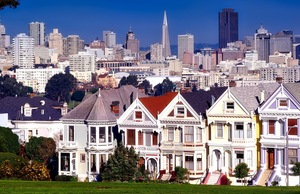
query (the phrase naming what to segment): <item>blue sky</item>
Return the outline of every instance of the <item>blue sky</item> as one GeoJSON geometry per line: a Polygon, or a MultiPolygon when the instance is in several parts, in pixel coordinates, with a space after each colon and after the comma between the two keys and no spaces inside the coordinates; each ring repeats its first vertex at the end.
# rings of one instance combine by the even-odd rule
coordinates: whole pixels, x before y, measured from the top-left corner
{"type": "Polygon", "coordinates": [[[46,33],[50,33],[53,28],[58,28],[64,37],[74,34],[79,35],[87,44],[97,37],[102,38],[102,30],[111,30],[117,33],[117,43],[123,44],[125,40],[126,34],[131,27],[136,36],[140,41],[140,46],[148,46],[153,43],[161,42],[161,34],[164,9],[167,13],[170,38],[171,44],[177,44],[177,35],[189,33],[194,35],[195,43],[218,43],[218,13],[224,8],[232,8],[239,13],[239,39],[243,39],[244,36],[254,34],[261,24],[271,33],[275,33],[284,30],[293,30],[295,34],[300,34],[300,0],[147,0],[84,0],[20,0],[20,6],[15,9],[6,8],[0,11],[1,22],[6,28],[6,33],[13,37],[20,33],[24,33],[28,34],[28,23],[37,21],[46,23],[46,33]]]}

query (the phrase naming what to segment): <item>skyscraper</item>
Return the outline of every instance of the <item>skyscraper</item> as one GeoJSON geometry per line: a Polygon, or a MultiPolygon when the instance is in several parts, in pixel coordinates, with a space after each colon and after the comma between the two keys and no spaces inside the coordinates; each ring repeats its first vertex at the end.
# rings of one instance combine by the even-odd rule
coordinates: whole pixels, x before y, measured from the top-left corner
{"type": "Polygon", "coordinates": [[[14,65],[18,65],[21,68],[33,68],[34,64],[34,39],[28,36],[24,33],[20,33],[22,34],[18,34],[14,39],[13,37],[13,57],[14,65]]]}
{"type": "Polygon", "coordinates": [[[130,29],[127,34],[126,36],[125,47],[127,49],[131,50],[132,54],[133,55],[137,58],[138,58],[139,48],[139,40],[135,38],[135,35],[131,29],[130,29]]]}
{"type": "Polygon", "coordinates": [[[258,55],[258,60],[263,60],[267,62],[269,62],[270,48],[270,42],[271,34],[265,29],[264,29],[262,25],[256,32],[254,35],[254,49],[257,51],[258,55]]]}
{"type": "Polygon", "coordinates": [[[107,47],[111,48],[112,47],[116,45],[116,33],[111,31],[103,31],[103,41],[105,41],[107,47]]]}
{"type": "Polygon", "coordinates": [[[33,38],[34,40],[34,44],[35,46],[40,45],[44,46],[45,40],[45,24],[41,22],[33,22],[29,23],[29,36],[33,38]]]}
{"type": "Polygon", "coordinates": [[[226,8],[221,12],[219,12],[219,48],[225,48],[227,47],[227,43],[234,42],[238,40],[238,13],[236,12],[234,12],[234,10],[230,8],[226,8]]]}
{"type": "Polygon", "coordinates": [[[184,53],[188,53],[192,55],[194,52],[194,35],[188,34],[184,34],[186,35],[178,35],[178,59],[180,60],[184,59],[183,58],[184,53]]]}
{"type": "Polygon", "coordinates": [[[49,47],[50,49],[54,49],[56,53],[62,55],[63,53],[63,38],[62,34],[58,32],[58,29],[53,29],[53,31],[54,32],[50,33],[49,38],[49,47]]]}
{"type": "Polygon", "coordinates": [[[166,11],[164,11],[164,16],[162,30],[162,43],[163,53],[163,57],[166,57],[164,58],[171,56],[171,52],[169,36],[168,28],[167,19],[166,11]]]}

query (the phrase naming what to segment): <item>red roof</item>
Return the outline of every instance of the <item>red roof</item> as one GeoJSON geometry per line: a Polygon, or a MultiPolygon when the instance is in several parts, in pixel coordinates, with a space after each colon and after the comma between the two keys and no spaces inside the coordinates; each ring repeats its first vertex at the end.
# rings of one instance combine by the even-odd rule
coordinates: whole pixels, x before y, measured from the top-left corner
{"type": "Polygon", "coordinates": [[[142,103],[155,118],[157,118],[157,115],[162,112],[167,105],[171,102],[178,93],[176,92],[169,92],[162,96],[153,97],[149,97],[139,98],[139,99],[142,103]]]}

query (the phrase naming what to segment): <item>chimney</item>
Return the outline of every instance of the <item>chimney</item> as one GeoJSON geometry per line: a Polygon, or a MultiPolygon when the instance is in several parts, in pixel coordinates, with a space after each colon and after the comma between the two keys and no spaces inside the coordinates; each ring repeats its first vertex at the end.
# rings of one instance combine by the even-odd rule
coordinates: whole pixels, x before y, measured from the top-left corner
{"type": "Polygon", "coordinates": [[[113,101],[111,105],[111,111],[115,113],[116,116],[120,115],[119,114],[119,106],[120,102],[118,101],[113,101]]]}
{"type": "Polygon", "coordinates": [[[265,99],[265,91],[263,90],[261,90],[260,95],[260,103],[262,103],[265,99]]]}

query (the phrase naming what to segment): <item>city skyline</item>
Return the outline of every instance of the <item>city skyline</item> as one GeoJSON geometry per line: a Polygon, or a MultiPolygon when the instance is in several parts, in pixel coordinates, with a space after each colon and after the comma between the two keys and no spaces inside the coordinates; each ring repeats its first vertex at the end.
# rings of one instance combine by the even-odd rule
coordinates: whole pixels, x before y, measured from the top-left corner
{"type": "Polygon", "coordinates": [[[126,39],[126,34],[131,28],[139,42],[141,47],[149,47],[150,44],[161,43],[163,18],[165,9],[168,17],[168,27],[171,46],[177,44],[177,36],[189,33],[194,35],[195,39],[195,43],[209,43],[213,44],[218,43],[218,13],[225,8],[230,8],[239,13],[239,39],[242,40],[246,36],[253,36],[256,30],[262,25],[271,33],[273,34],[283,30],[292,30],[296,34],[300,34],[300,27],[294,18],[297,18],[297,12],[300,7],[300,1],[294,0],[267,0],[263,1],[255,0],[251,1],[219,0],[208,0],[196,1],[188,0],[184,1],[158,0],[154,0],[149,4],[135,0],[129,2],[118,0],[107,1],[103,2],[99,1],[75,1],[69,2],[54,0],[39,1],[35,0],[28,1],[20,0],[20,6],[15,9],[6,8],[0,11],[1,22],[6,28],[6,33],[10,35],[11,39],[20,33],[24,33],[29,34],[28,26],[30,22],[41,22],[45,23],[46,34],[49,34],[54,28],[58,28],[65,38],[69,35],[79,35],[87,44],[97,38],[102,39],[102,31],[111,30],[117,34],[117,44],[124,44],[126,39]]]}

